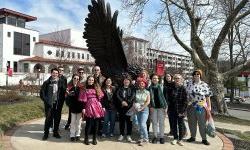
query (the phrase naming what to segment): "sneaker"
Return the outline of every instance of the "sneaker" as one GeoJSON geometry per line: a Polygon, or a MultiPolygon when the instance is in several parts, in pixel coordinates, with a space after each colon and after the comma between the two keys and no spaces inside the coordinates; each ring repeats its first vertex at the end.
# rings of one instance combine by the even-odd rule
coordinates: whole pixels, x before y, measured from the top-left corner
{"type": "Polygon", "coordinates": [[[93,145],[97,145],[97,140],[95,138],[92,142],[93,145]]]}
{"type": "Polygon", "coordinates": [[[54,137],[58,139],[62,138],[61,137],[59,133],[54,133],[53,136],[54,137]]]}
{"type": "Polygon", "coordinates": [[[184,145],[182,140],[178,140],[180,141],[177,141],[177,144],[181,146],[185,146],[184,145]]]}
{"type": "Polygon", "coordinates": [[[165,139],[164,138],[160,138],[160,144],[164,144],[165,143],[165,139]]]}
{"type": "Polygon", "coordinates": [[[107,136],[104,134],[102,134],[102,137],[105,138],[107,136]]]}
{"type": "Polygon", "coordinates": [[[48,139],[48,134],[44,134],[43,138],[42,139],[43,141],[44,139],[44,141],[48,139]]]}
{"type": "Polygon", "coordinates": [[[194,142],[195,140],[195,138],[191,137],[188,139],[187,138],[187,142],[194,142]]]}
{"type": "Polygon", "coordinates": [[[176,139],[171,142],[172,145],[176,145],[177,141],[176,139]]]}
{"type": "Polygon", "coordinates": [[[127,136],[127,140],[128,142],[132,142],[131,136],[127,136]]]}
{"type": "Polygon", "coordinates": [[[206,140],[202,140],[202,143],[205,145],[210,145],[210,143],[206,140]]]}
{"type": "Polygon", "coordinates": [[[152,143],[155,144],[157,143],[157,138],[155,137],[152,139],[152,143]]]}
{"type": "Polygon", "coordinates": [[[75,141],[75,137],[71,137],[70,139],[72,142],[75,141]]]}
{"type": "Polygon", "coordinates": [[[80,141],[80,137],[78,136],[76,136],[75,140],[78,141],[80,141]]]}
{"type": "Polygon", "coordinates": [[[110,137],[113,137],[114,135],[115,134],[110,134],[110,137]]]}
{"type": "Polygon", "coordinates": [[[136,143],[138,143],[138,144],[143,142],[143,139],[139,139],[136,143]]]}
{"type": "Polygon", "coordinates": [[[69,124],[66,124],[64,128],[66,130],[68,130],[70,126],[69,124]]]}
{"type": "Polygon", "coordinates": [[[124,139],[123,135],[120,135],[118,139],[118,141],[122,141],[124,139]]]}

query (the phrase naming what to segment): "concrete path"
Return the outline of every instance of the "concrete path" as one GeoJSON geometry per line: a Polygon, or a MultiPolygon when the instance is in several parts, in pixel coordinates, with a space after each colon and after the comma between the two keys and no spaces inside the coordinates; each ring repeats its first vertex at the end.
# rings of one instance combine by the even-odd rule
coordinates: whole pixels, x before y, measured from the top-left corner
{"type": "MultiPolygon", "coordinates": [[[[135,142],[129,143],[124,140],[123,142],[117,142],[118,134],[112,138],[106,138],[98,139],[98,144],[94,146],[93,144],[87,145],[83,144],[83,135],[79,142],[71,142],[69,139],[69,131],[63,129],[63,125],[65,121],[66,116],[64,114],[60,127],[62,139],[58,139],[54,138],[51,133],[47,141],[42,141],[43,132],[43,128],[44,118],[35,120],[34,121],[30,121],[24,124],[16,130],[10,138],[9,138],[12,149],[21,150],[35,150],[33,149],[40,150],[83,150],[81,149],[90,150],[141,150],[139,149],[148,150],[160,150],[164,149],[183,150],[192,150],[196,149],[209,150],[213,149],[218,150],[222,149],[223,143],[221,139],[217,136],[213,138],[208,137],[208,141],[212,144],[210,146],[206,146],[201,143],[201,139],[198,131],[197,134],[197,142],[191,143],[184,142],[184,146],[175,145],[171,145],[170,142],[172,139],[172,137],[166,137],[166,144],[155,144],[149,143],[143,146],[138,146],[135,142]]],[[[165,133],[168,133],[169,127],[168,123],[168,119],[166,119],[166,129],[165,133]]],[[[135,136],[132,136],[133,139],[136,140],[135,136]]],[[[118,122],[116,128],[118,128],[118,122]]],[[[84,124],[83,127],[84,129],[84,124]]]]}

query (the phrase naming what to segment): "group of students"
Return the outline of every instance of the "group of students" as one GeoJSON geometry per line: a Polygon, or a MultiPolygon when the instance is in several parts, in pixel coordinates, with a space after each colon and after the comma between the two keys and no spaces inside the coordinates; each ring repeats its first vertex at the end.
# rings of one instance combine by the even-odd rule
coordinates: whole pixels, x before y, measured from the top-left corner
{"type": "Polygon", "coordinates": [[[92,144],[96,145],[98,131],[102,133],[102,137],[113,137],[116,117],[118,113],[120,135],[118,141],[124,140],[125,134],[125,125],[126,127],[126,138],[128,142],[133,142],[131,138],[133,123],[138,125],[139,129],[139,138],[136,143],[141,146],[149,141],[149,127],[152,123],[153,134],[152,143],[157,143],[158,139],[161,144],[165,144],[164,136],[166,115],[168,115],[170,127],[170,133],[174,138],[170,144],[184,146],[183,138],[187,132],[184,121],[184,117],[188,117],[188,125],[192,136],[186,142],[192,142],[196,141],[197,121],[202,139],[202,143],[206,145],[211,144],[207,141],[206,132],[206,115],[211,109],[211,104],[210,100],[211,92],[207,84],[201,80],[202,70],[194,70],[192,80],[185,82],[180,74],[176,74],[173,76],[166,74],[162,83],[158,74],[153,74],[149,77],[147,70],[142,70],[136,80],[132,80],[129,75],[124,76],[121,86],[114,86],[110,77],[105,77],[101,75],[101,70],[99,66],[93,67],[93,75],[88,76],[85,82],[83,79],[84,68],[79,68],[77,73],[73,75],[71,80],[67,85],[67,81],[62,74],[63,67],[59,67],[51,70],[51,76],[42,86],[40,94],[41,98],[44,102],[45,108],[45,123],[43,140],[47,140],[49,133],[49,129],[53,123],[53,136],[57,138],[61,137],[58,131],[58,127],[60,122],[62,106],[65,100],[70,112],[68,120],[65,129],[70,128],[70,137],[71,141],[80,141],[81,125],[82,119],[86,120],[85,130],[84,143],[89,146],[89,135],[91,131],[93,137],[92,144]],[[102,119],[104,122],[102,126],[102,119]]]}

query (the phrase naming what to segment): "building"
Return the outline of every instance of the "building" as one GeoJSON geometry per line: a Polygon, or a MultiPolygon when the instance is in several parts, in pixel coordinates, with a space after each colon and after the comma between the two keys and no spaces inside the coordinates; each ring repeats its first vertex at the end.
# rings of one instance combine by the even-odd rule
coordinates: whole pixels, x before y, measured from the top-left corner
{"type": "Polygon", "coordinates": [[[22,79],[32,80],[33,84],[40,84],[43,80],[47,79],[50,74],[50,69],[59,65],[64,66],[66,73],[71,73],[76,71],[78,67],[83,67],[89,74],[94,64],[94,59],[91,55],[87,50],[85,41],[82,37],[82,33],[74,30],[68,29],[54,32],[42,35],[39,36],[39,32],[32,29],[26,28],[26,23],[37,20],[36,17],[25,14],[4,8],[0,9],[0,10],[0,78],[6,80],[0,80],[0,86],[11,84],[18,84],[19,80],[22,79]],[[13,72],[12,78],[7,76],[7,68],[10,68],[13,72]]]}
{"type": "Polygon", "coordinates": [[[190,56],[183,55],[175,53],[159,50],[148,48],[148,51],[147,56],[149,64],[149,68],[153,68],[155,65],[155,61],[158,60],[163,61],[165,65],[165,72],[169,72],[180,73],[186,76],[190,76],[194,69],[194,66],[190,56]]]}
{"type": "Polygon", "coordinates": [[[156,61],[163,61],[165,65],[165,70],[171,72],[178,72],[188,76],[193,72],[194,66],[190,56],[182,55],[181,54],[173,53],[161,50],[154,49],[149,47],[149,41],[131,36],[128,36],[123,39],[124,48],[126,57],[127,57],[129,63],[133,63],[141,65],[146,68],[150,70],[154,70],[155,69],[156,61]]]}

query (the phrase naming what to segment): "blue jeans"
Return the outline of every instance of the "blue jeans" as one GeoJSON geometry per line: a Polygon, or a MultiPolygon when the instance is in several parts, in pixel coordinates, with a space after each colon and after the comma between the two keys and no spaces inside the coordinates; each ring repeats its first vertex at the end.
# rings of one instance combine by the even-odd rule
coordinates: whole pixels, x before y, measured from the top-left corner
{"type": "Polygon", "coordinates": [[[116,111],[112,110],[106,110],[104,117],[104,124],[103,128],[102,133],[106,135],[110,134],[114,134],[115,120],[116,115],[116,111]]]}
{"type": "Polygon", "coordinates": [[[138,124],[139,126],[140,138],[143,139],[147,139],[148,141],[148,137],[147,124],[146,124],[149,114],[149,109],[147,106],[145,109],[137,113],[138,124]]]}

